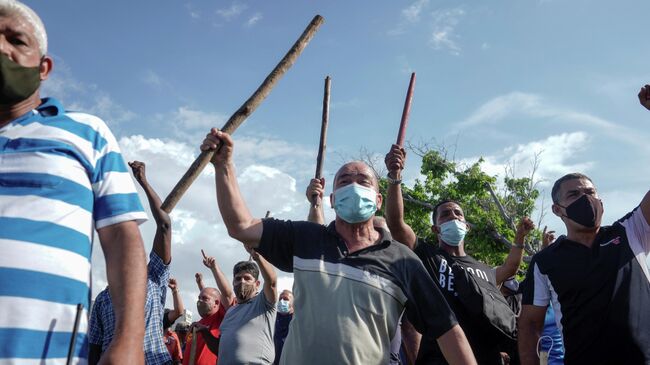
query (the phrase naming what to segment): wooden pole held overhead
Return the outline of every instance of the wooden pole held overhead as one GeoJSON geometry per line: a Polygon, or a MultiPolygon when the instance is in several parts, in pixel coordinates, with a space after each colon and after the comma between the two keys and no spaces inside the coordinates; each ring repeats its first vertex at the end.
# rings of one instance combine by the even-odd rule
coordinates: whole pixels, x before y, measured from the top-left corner
{"type": "Polygon", "coordinates": [[[411,106],[416,75],[414,71],[410,76],[410,81],[404,106],[401,120],[398,135],[396,144],[403,147],[405,136],[406,128],[408,124],[408,120],[411,106]]]}

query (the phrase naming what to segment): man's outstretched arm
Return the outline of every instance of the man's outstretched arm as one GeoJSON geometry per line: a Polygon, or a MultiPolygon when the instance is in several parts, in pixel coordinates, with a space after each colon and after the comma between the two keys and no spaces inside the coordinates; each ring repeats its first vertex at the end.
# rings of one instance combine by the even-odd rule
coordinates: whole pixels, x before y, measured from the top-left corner
{"type": "Polygon", "coordinates": [[[221,295],[220,301],[225,311],[236,301],[235,295],[226,277],[220,268],[213,256],[207,256],[203,250],[201,250],[203,257],[203,264],[210,269],[213,275],[221,295]]]}
{"type": "Polygon", "coordinates": [[[404,210],[401,186],[402,171],[404,167],[406,155],[405,149],[397,145],[392,145],[391,149],[385,158],[385,163],[388,171],[388,177],[394,181],[388,183],[385,212],[386,222],[393,238],[413,249],[417,241],[417,237],[413,230],[404,220],[404,210]]]}
{"type": "Polygon", "coordinates": [[[172,292],[173,300],[173,309],[167,313],[168,320],[173,323],[182,315],[185,310],[184,306],[179,290],[176,278],[170,278],[169,281],[168,286],[172,292]]]}
{"type": "Polygon", "coordinates": [[[267,301],[270,303],[276,303],[278,295],[277,294],[277,276],[275,270],[271,264],[254,250],[251,250],[251,256],[259,266],[261,274],[264,280],[263,291],[267,301]]]}
{"type": "Polygon", "coordinates": [[[169,264],[171,260],[171,221],[169,215],[161,209],[161,199],[147,181],[146,174],[145,163],[138,161],[134,161],[128,163],[132,170],[134,177],[143,189],[147,197],[151,211],[157,226],[154,238],[153,246],[152,250],[160,257],[165,265],[169,264]]]}
{"type": "Polygon", "coordinates": [[[206,151],[211,150],[215,151],[214,155],[211,161],[215,169],[215,176],[218,206],[227,229],[230,236],[240,241],[249,248],[257,248],[261,239],[263,227],[261,219],[255,218],[251,215],[241,195],[236,176],[235,168],[232,160],[233,146],[233,141],[230,135],[213,128],[206,137],[201,146],[201,151],[206,151]]]}
{"type": "Polygon", "coordinates": [[[534,224],[530,218],[524,216],[517,226],[517,230],[515,235],[514,244],[510,249],[509,253],[504,263],[496,268],[496,276],[497,286],[499,286],[506,280],[516,274],[521,264],[524,254],[525,237],[535,228],[534,224]]]}
{"type": "Polygon", "coordinates": [[[147,273],[144,249],[139,230],[136,221],[126,221],[98,229],[99,238],[105,256],[108,284],[116,322],[113,340],[101,359],[100,363],[113,364],[143,364],[144,360],[143,346],[144,332],[144,313],[147,273]]]}

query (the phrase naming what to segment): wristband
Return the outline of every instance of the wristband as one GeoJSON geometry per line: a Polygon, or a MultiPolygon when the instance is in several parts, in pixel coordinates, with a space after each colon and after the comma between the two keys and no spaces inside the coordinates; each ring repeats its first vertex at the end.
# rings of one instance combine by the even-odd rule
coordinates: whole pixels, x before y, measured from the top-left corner
{"type": "Polygon", "coordinates": [[[389,184],[396,185],[401,184],[402,180],[403,179],[393,179],[388,173],[386,177],[389,184]]]}

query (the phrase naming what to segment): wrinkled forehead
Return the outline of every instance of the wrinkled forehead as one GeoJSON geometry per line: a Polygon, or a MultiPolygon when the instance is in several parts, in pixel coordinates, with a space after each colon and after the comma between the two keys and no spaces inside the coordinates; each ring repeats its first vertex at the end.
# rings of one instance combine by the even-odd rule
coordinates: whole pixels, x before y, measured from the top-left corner
{"type": "Polygon", "coordinates": [[[361,176],[372,181],[374,186],[378,188],[378,183],[376,177],[372,168],[365,163],[360,161],[355,161],[344,164],[336,173],[333,184],[336,188],[340,179],[352,177],[357,177],[361,176]]]}
{"type": "Polygon", "coordinates": [[[10,13],[8,11],[4,11],[0,8],[0,29],[4,32],[8,31],[13,33],[17,33],[24,34],[30,37],[35,38],[35,30],[32,24],[28,20],[28,19],[19,12],[15,11],[10,13]]]}

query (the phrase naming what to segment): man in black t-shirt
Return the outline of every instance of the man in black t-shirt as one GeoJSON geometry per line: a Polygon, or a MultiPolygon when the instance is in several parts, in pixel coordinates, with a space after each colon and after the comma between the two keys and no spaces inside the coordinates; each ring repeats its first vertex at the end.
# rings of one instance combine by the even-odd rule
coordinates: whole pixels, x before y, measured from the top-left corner
{"type": "MultiPolygon", "coordinates": [[[[519,321],[519,348],[522,365],[538,364],[536,351],[547,307],[552,301],[558,327],[562,332],[565,349],[565,364],[624,364],[628,365],[650,364],[650,270],[647,262],[650,251],[650,192],[646,193],[639,206],[610,226],[601,226],[601,219],[604,211],[603,204],[591,179],[581,173],[570,173],[557,180],[552,189],[553,213],[565,223],[567,235],[534,256],[523,284],[523,306],[519,321]]],[[[638,95],[641,105],[650,110],[650,85],[644,85],[638,95]]]]}
{"type": "Polygon", "coordinates": [[[522,365],[538,364],[536,349],[544,321],[547,306],[552,302],[558,327],[562,332],[565,349],[564,364],[621,364],[632,365],[650,364],[650,277],[647,260],[650,249],[650,193],[646,194],[639,206],[611,226],[601,226],[603,205],[590,178],[582,174],[572,173],[557,180],[552,188],[553,212],[565,223],[567,235],[534,256],[530,264],[528,273],[523,285],[523,308],[519,320],[519,347],[522,365]]]}
{"type": "MultiPolygon", "coordinates": [[[[394,239],[412,248],[419,257],[449,303],[466,335],[479,364],[492,365],[500,365],[502,361],[500,346],[505,338],[497,335],[491,326],[478,315],[473,315],[461,301],[456,290],[455,283],[463,279],[455,278],[452,272],[452,265],[458,264],[478,281],[482,281],[493,287],[494,291],[498,293],[498,287],[508,278],[515,275],[523,257],[524,237],[535,227],[528,217],[519,224],[515,240],[517,244],[513,246],[504,264],[493,268],[467,255],[464,249],[464,237],[469,228],[460,205],[454,201],[442,201],[434,208],[432,229],[438,238],[438,245],[419,240],[409,225],[405,223],[401,190],[401,174],[405,161],[405,151],[401,146],[393,145],[385,160],[388,171],[389,186],[387,191],[386,208],[386,220],[394,239]]],[[[446,364],[436,343],[427,336],[422,336],[416,364],[446,364]]]]}

